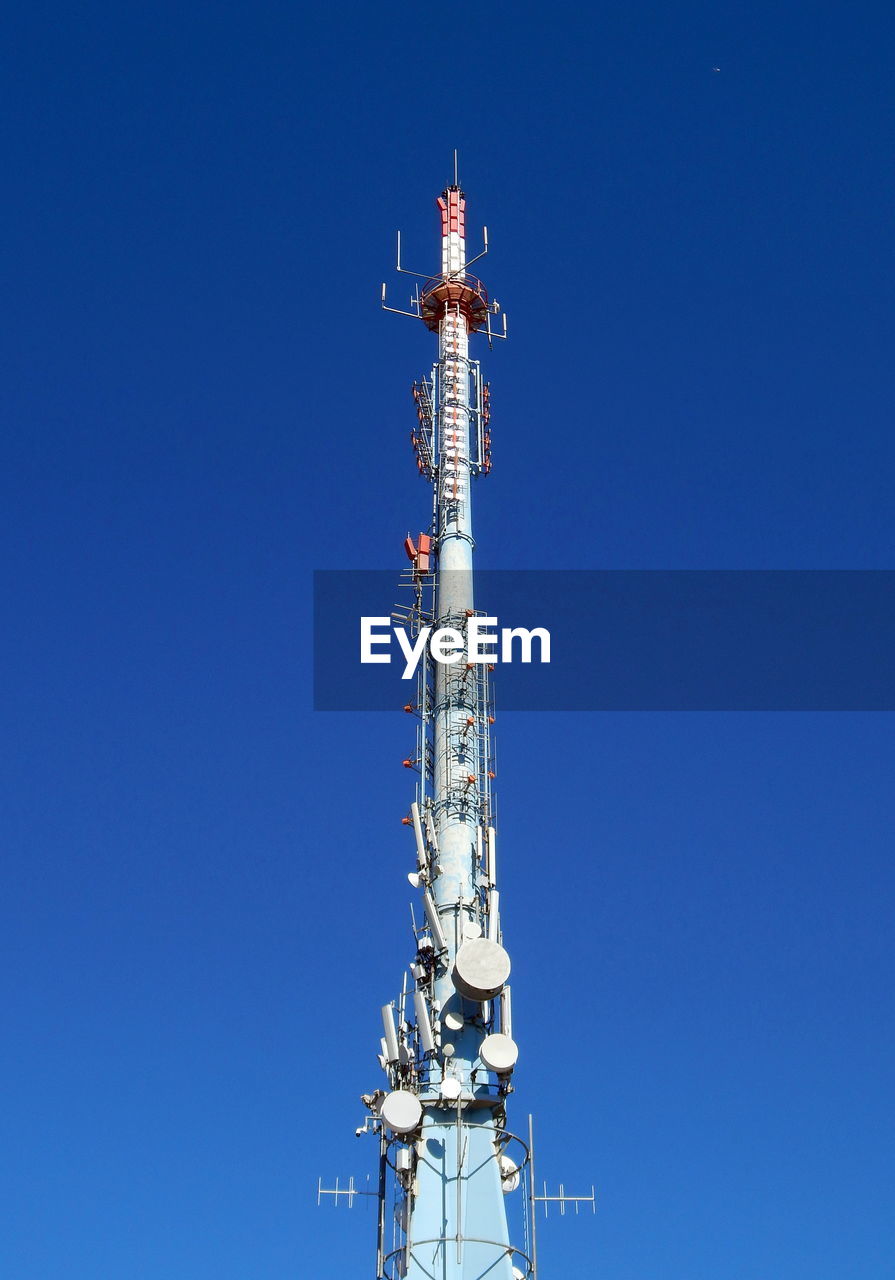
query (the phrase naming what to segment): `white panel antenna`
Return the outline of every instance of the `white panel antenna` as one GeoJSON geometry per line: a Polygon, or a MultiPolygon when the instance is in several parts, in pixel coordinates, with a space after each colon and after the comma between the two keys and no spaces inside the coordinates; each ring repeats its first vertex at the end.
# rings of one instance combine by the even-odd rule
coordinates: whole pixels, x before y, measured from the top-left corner
{"type": "Polygon", "coordinates": [[[486,845],[486,851],[487,855],[486,868],[488,881],[491,886],[496,885],[496,832],[494,826],[489,826],[487,830],[486,845]]]}
{"type": "Polygon", "coordinates": [[[418,990],[414,994],[414,1003],[420,1040],[424,1053],[434,1053],[436,1048],[431,1022],[424,993],[418,990]]]}
{"type": "Polygon", "coordinates": [[[425,818],[426,824],[426,832],[429,842],[431,848],[435,858],[437,859],[439,855],[439,850],[437,836],[431,815],[428,811],[425,818]]]}
{"type": "Polygon", "coordinates": [[[511,987],[507,984],[501,993],[500,1000],[500,1021],[501,1031],[507,1036],[512,1038],[512,1012],[511,987]]]}
{"type": "Polygon", "coordinates": [[[435,901],[427,887],[423,895],[425,913],[436,949],[439,953],[447,950],[447,941],[441,923],[435,901]]]}
{"type": "Polygon", "coordinates": [[[385,1055],[388,1062],[394,1063],[399,1060],[399,1049],[392,1005],[388,1004],[382,1007],[382,1016],[385,1044],[385,1055]]]}
{"type": "Polygon", "coordinates": [[[499,943],[500,939],[500,924],[499,903],[500,895],[497,889],[492,888],[489,895],[488,937],[492,942],[499,943]]]}
{"type": "Polygon", "coordinates": [[[428,865],[428,857],[423,836],[419,807],[415,800],[411,805],[411,814],[412,822],[417,849],[417,853],[418,865],[421,872],[426,872],[428,865]]]}

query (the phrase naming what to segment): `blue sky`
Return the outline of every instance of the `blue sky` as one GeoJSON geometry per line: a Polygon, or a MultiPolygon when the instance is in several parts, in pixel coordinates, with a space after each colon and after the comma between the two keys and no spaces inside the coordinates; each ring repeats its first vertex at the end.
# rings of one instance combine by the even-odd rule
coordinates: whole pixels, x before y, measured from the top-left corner
{"type": "MultiPolygon", "coordinates": [[[[401,568],[403,536],[429,509],[409,451],[410,383],[433,359],[429,334],[376,309],[400,224],[413,262],[436,262],[435,198],[459,146],[471,228],[489,224],[488,282],[508,312],[512,340],[486,358],[492,383],[495,472],[476,492],[480,563],[507,568],[892,568],[893,17],[883,4],[492,5],[451,14],[444,6],[97,4],[30,4],[6,16],[3,53],[2,416],[2,997],[0,1274],[13,1280],[251,1280],[372,1274],[372,1215],[315,1207],[316,1179],[372,1172],[375,1152],[354,1139],[360,1093],[376,1083],[377,1013],[408,959],[406,717],[311,712],[310,593],[314,568],[401,568]]],[[[633,1280],[876,1280],[892,1270],[892,719],[887,714],[509,714],[498,719],[502,884],[520,1053],[514,1123],[536,1113],[540,1176],[598,1189],[598,1217],[549,1223],[540,1236],[541,1272],[633,1280]]]]}

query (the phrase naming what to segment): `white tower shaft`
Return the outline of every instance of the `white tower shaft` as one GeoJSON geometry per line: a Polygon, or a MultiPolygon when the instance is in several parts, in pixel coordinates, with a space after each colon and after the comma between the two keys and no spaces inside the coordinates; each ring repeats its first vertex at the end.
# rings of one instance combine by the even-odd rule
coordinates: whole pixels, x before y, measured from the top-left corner
{"type": "Polygon", "coordinates": [[[507,1141],[505,1101],[517,1052],[501,1021],[510,962],[501,944],[493,880],[493,835],[490,807],[490,725],[483,668],[467,660],[467,632],[474,608],[471,480],[489,469],[487,392],[469,355],[470,334],[484,328],[490,311],[483,285],[466,274],[465,198],[456,181],[439,198],[442,237],[441,274],[427,282],[418,299],[418,313],[438,338],[438,358],[432,381],[414,385],[421,425],[420,469],[435,486],[434,538],[437,561],[433,608],[436,627],[455,630],[460,651],[454,663],[428,662],[422,681],[419,808],[411,818],[419,845],[428,929],[412,969],[416,983],[412,1001],[419,1029],[397,1048],[386,1046],[386,1067],[392,1087],[379,1111],[397,1151],[393,1162],[403,1194],[397,1217],[405,1238],[391,1255],[380,1245],[384,1276],[431,1280],[514,1280],[513,1258],[526,1262],[510,1245],[504,1200],[511,1183],[501,1162],[507,1141]]]}

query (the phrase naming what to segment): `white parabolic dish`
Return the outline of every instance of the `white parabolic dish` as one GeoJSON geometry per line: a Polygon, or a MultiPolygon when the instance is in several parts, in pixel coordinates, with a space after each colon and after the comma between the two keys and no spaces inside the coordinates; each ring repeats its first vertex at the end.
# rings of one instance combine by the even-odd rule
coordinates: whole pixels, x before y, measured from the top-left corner
{"type": "Polygon", "coordinates": [[[521,1177],[519,1168],[513,1160],[503,1153],[499,1158],[499,1163],[502,1189],[505,1195],[517,1190],[521,1177]]]}
{"type": "Polygon", "coordinates": [[[488,938],[481,937],[465,940],[457,952],[452,973],[455,989],[468,999],[482,1002],[497,996],[509,978],[510,970],[510,959],[503,947],[488,938]]]}
{"type": "Polygon", "coordinates": [[[495,1033],[486,1037],[482,1043],[480,1050],[480,1056],[487,1069],[500,1073],[510,1072],[514,1067],[518,1058],[518,1047],[511,1037],[500,1033],[495,1033]]]}
{"type": "Polygon", "coordinates": [[[400,1134],[409,1133],[418,1127],[422,1117],[422,1106],[416,1095],[406,1090],[397,1090],[389,1093],[383,1100],[380,1107],[380,1113],[387,1126],[393,1131],[400,1134]]]}

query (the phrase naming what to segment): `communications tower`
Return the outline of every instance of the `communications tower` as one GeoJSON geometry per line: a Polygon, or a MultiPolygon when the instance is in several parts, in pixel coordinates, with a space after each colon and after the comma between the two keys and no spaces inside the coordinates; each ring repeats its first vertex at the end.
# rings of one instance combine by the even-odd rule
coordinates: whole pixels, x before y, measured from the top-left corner
{"type": "Polygon", "coordinates": [[[407,542],[412,595],[404,616],[413,631],[424,625],[452,628],[463,639],[460,662],[422,662],[417,687],[416,795],[407,822],[416,837],[417,868],[410,881],[422,891],[421,918],[410,975],[397,1006],[385,1005],[382,1062],[388,1078],[389,1092],[370,1100],[382,1126],[383,1157],[395,1172],[399,1195],[395,1249],[380,1244],[381,1273],[417,1280],[512,1280],[531,1271],[527,1257],[510,1241],[504,1197],[518,1186],[526,1151],[507,1130],[506,1100],[518,1052],[511,1033],[510,960],[503,944],[496,873],[488,664],[466,662],[468,621],[476,615],[473,581],[472,481],[490,471],[490,393],[470,352],[471,335],[492,336],[492,319],[501,312],[480,280],[467,271],[466,202],[455,171],[454,182],[437,198],[441,231],[441,271],[417,284],[410,312],[438,337],[438,357],[430,375],[412,385],[418,420],[411,436],[420,472],[433,488],[431,531],[407,542]]]}
{"type": "Polygon", "coordinates": [[[393,616],[416,638],[424,627],[453,629],[460,654],[458,662],[435,662],[427,647],[418,669],[414,698],[403,709],[416,718],[415,751],[402,763],[417,774],[415,795],[404,823],[413,831],[417,867],[408,877],[418,896],[412,915],[415,948],[398,997],[382,1007],[383,1030],[379,1058],[388,1085],[362,1097],[370,1112],[360,1132],[375,1132],[380,1142],[380,1178],[377,1192],[318,1185],[318,1197],[378,1196],[377,1278],[419,1280],[527,1280],[535,1275],[535,1202],[594,1203],[594,1197],[536,1196],[531,1166],[531,1128],[526,1143],[510,1132],[506,1107],[518,1051],[512,1036],[509,956],[504,947],[497,878],[491,728],[494,720],[487,661],[468,661],[470,621],[480,615],[474,597],[472,483],[491,470],[490,391],[470,350],[471,336],[506,337],[491,326],[501,309],[468,268],[488,251],[487,228],[482,252],[467,262],[465,196],[458,181],[455,155],[454,180],[437,199],[441,233],[441,268],[427,277],[403,267],[399,234],[397,269],[417,279],[408,311],[386,306],[386,286],[382,285],[382,307],[420,320],[438,338],[437,358],[430,373],[412,384],[417,421],[410,435],[419,472],[432,488],[430,528],[404,544],[411,563],[404,576],[405,600],[393,616]],[[511,1239],[506,1206],[516,1191],[521,1237],[511,1239]]]}

